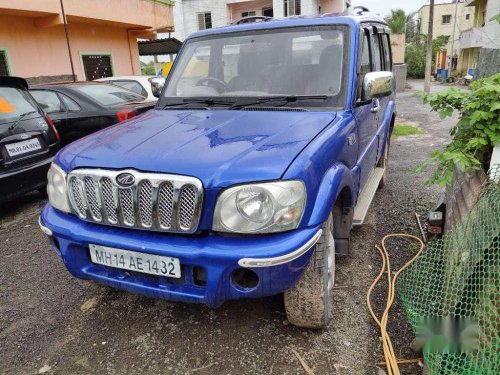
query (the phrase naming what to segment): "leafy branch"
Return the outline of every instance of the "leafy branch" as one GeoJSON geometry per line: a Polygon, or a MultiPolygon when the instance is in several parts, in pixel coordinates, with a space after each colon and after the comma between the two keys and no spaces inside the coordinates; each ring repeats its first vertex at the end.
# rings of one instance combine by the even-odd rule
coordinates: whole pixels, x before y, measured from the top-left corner
{"type": "Polygon", "coordinates": [[[500,73],[489,77],[473,82],[469,91],[452,89],[436,94],[422,96],[424,102],[430,105],[432,110],[438,113],[441,119],[451,116],[456,110],[459,115],[459,122],[451,129],[452,141],[442,151],[434,150],[428,160],[418,168],[417,172],[427,171],[431,166],[437,166],[427,183],[432,184],[436,183],[442,186],[451,184],[455,166],[457,164],[462,172],[466,172],[486,168],[493,146],[500,143],[500,73]]]}

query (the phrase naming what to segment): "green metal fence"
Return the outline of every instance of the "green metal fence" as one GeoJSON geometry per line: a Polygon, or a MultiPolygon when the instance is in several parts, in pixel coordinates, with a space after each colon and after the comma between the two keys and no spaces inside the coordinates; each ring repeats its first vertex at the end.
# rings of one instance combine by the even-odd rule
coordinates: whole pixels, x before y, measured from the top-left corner
{"type": "Polygon", "coordinates": [[[401,275],[397,285],[397,290],[402,301],[410,323],[416,335],[416,343],[421,345],[426,364],[431,374],[448,375],[461,375],[468,374],[487,375],[500,374],[500,182],[500,169],[491,174],[494,181],[485,188],[475,206],[461,222],[456,225],[441,239],[430,243],[424,254],[401,275]]]}

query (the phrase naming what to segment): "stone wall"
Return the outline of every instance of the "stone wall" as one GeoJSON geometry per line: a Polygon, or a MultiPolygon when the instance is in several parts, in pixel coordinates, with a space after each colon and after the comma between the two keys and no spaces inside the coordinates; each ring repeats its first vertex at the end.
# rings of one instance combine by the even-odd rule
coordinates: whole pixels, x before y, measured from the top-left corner
{"type": "Polygon", "coordinates": [[[500,72],[500,49],[488,49],[482,48],[480,51],[477,66],[476,72],[473,79],[487,77],[500,72]]]}
{"type": "Polygon", "coordinates": [[[59,82],[64,82],[73,81],[73,77],[74,76],[65,74],[66,75],[47,76],[29,77],[25,78],[30,86],[34,85],[59,82]]]}
{"type": "Polygon", "coordinates": [[[404,91],[406,86],[407,66],[406,64],[394,64],[393,67],[393,73],[395,78],[396,84],[396,92],[402,92],[404,91]]]}
{"type": "Polygon", "coordinates": [[[405,34],[391,34],[391,47],[393,60],[393,64],[401,64],[405,63],[405,34]]]}
{"type": "Polygon", "coordinates": [[[476,202],[481,192],[483,187],[487,181],[487,175],[482,171],[477,171],[466,173],[461,172],[457,165],[453,178],[452,185],[447,187],[445,196],[446,208],[444,233],[450,230],[454,225],[462,220],[469,212],[476,202]]]}

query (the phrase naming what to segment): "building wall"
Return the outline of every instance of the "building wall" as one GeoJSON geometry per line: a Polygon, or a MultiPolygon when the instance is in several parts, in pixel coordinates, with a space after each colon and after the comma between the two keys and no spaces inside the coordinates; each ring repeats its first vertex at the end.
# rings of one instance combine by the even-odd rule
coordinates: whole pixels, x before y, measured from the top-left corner
{"type": "MultiPolygon", "coordinates": [[[[34,23],[32,18],[14,16],[2,17],[0,24],[0,49],[6,49],[9,57],[10,74],[26,77],[71,75],[71,70],[63,26],[58,26],[42,28],[35,27],[34,23]]],[[[131,51],[129,47],[129,37],[127,29],[100,25],[77,23],[68,24],[75,72],[78,80],[85,80],[80,54],[88,52],[111,53],[114,75],[127,75],[140,74],[138,50],[131,51]]]]}
{"type": "Polygon", "coordinates": [[[500,24],[496,21],[490,21],[492,17],[500,13],[500,0],[480,0],[472,2],[475,6],[474,27],[463,32],[460,39],[461,52],[461,66],[462,72],[467,72],[468,68],[477,68],[473,78],[485,77],[500,72],[500,24]]]}
{"type": "MultiPolygon", "coordinates": [[[[180,40],[184,40],[191,34],[198,31],[198,27],[197,14],[203,12],[211,12],[212,18],[212,27],[219,27],[225,26],[231,22],[241,18],[241,12],[248,10],[257,10],[257,15],[261,15],[262,8],[268,6],[272,6],[273,10],[274,18],[284,18],[284,0],[262,0],[249,1],[227,0],[179,0],[175,2],[173,13],[174,17],[175,32],[171,35],[180,40]],[[263,6],[261,4],[269,4],[263,6]]],[[[345,10],[346,4],[346,0],[301,0],[301,15],[318,15],[321,5],[321,13],[338,12],[345,10]]]]}
{"type": "MultiPolygon", "coordinates": [[[[461,32],[471,28],[474,23],[474,7],[468,7],[464,6],[464,2],[460,0],[457,10],[457,19],[456,26],[455,23],[455,3],[439,4],[435,4],[433,24],[433,38],[445,35],[450,37],[448,44],[446,47],[449,56],[451,50],[452,37],[454,24],[455,26],[455,32],[454,49],[455,50],[460,47],[458,46],[461,32]],[[442,19],[443,15],[451,15],[451,19],[449,24],[443,24],[442,19]],[[466,19],[466,15],[469,15],[469,19],[466,19]]],[[[429,6],[424,6],[419,9],[418,17],[420,25],[420,32],[427,35],[429,16],[429,6]]]]}
{"type": "Polygon", "coordinates": [[[272,8],[273,6],[272,0],[258,0],[256,1],[248,1],[233,3],[227,3],[229,17],[228,22],[233,22],[241,18],[242,12],[252,11],[256,11],[256,16],[262,16],[262,8],[272,8]]]}

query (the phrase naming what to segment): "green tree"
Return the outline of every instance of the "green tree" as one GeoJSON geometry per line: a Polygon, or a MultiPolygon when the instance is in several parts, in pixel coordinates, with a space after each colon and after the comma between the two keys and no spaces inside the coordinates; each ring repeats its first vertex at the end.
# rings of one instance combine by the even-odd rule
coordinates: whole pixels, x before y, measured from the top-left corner
{"type": "MultiPolygon", "coordinates": [[[[415,36],[414,42],[407,44],[405,54],[405,61],[407,65],[408,77],[413,78],[424,78],[425,74],[426,41],[425,35],[420,34],[415,36]]],[[[436,53],[448,43],[448,36],[440,36],[432,41],[433,63],[434,65],[436,53]]]]}
{"type": "Polygon", "coordinates": [[[385,18],[386,21],[389,27],[394,34],[400,34],[405,33],[406,29],[407,16],[406,15],[404,10],[402,9],[395,9],[391,10],[391,15],[385,18]]]}
{"type": "Polygon", "coordinates": [[[147,63],[145,63],[141,61],[140,66],[141,64],[141,70],[143,75],[156,75],[156,71],[155,66],[153,61],[151,61],[147,63]]]}

